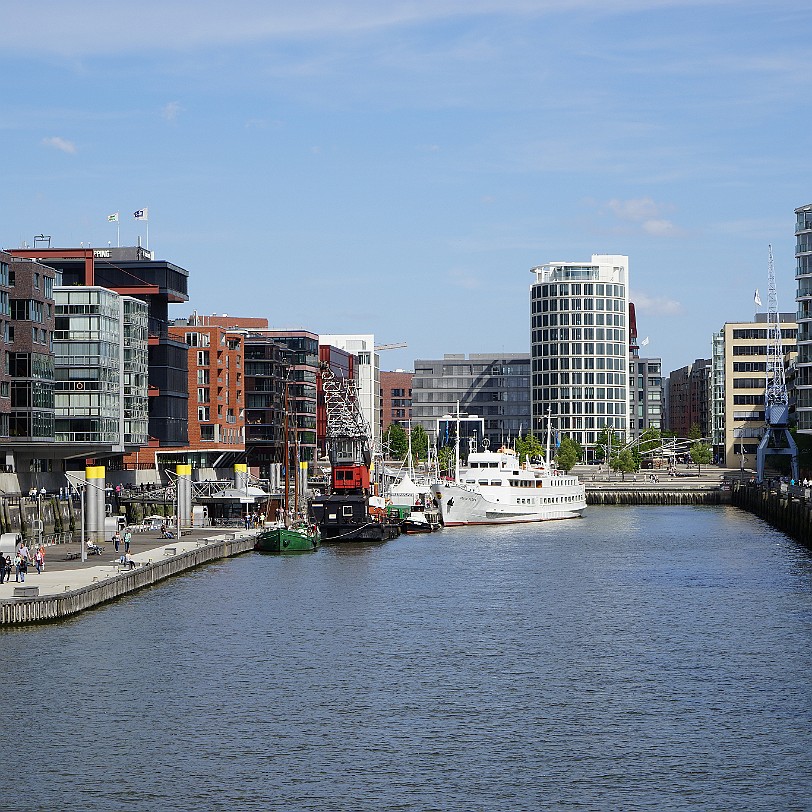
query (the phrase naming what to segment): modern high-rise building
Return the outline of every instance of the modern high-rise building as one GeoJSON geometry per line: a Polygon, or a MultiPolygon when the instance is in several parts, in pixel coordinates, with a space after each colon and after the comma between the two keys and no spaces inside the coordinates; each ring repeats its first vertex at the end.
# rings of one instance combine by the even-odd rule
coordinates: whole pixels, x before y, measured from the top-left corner
{"type": "Polygon", "coordinates": [[[456,414],[458,403],[460,411],[482,419],[482,423],[472,421],[473,426],[483,426],[476,442],[487,439],[494,450],[504,443],[530,432],[530,355],[525,353],[508,354],[468,354],[445,354],[443,359],[433,360],[419,359],[415,361],[415,369],[412,381],[412,425],[421,425],[432,439],[437,431],[439,417],[456,414]]]}
{"type": "Polygon", "coordinates": [[[78,286],[107,288],[123,296],[129,296],[145,301],[148,309],[149,425],[150,445],[162,448],[187,446],[188,440],[187,345],[168,335],[169,305],[187,301],[188,271],[165,260],[155,260],[153,253],[139,246],[103,249],[39,247],[9,250],[15,256],[33,258],[61,273],[61,284],[66,287],[78,286]]]}
{"type": "Polygon", "coordinates": [[[795,248],[796,267],[795,272],[797,285],[796,292],[798,333],[797,342],[797,359],[794,380],[796,400],[796,415],[798,432],[812,432],[812,203],[795,210],[796,219],[795,228],[796,243],[795,248]]]}
{"type": "Polygon", "coordinates": [[[688,438],[691,434],[694,426],[702,438],[710,438],[712,434],[712,399],[711,392],[712,370],[712,359],[696,359],[694,362],[671,372],[668,379],[668,407],[667,428],[679,438],[688,438]]]}
{"type": "Polygon", "coordinates": [[[411,419],[412,409],[412,385],[414,373],[401,370],[380,372],[381,405],[381,430],[382,434],[390,425],[397,424],[406,429],[411,419]]]}
{"type": "Polygon", "coordinates": [[[552,262],[530,269],[535,277],[531,290],[532,424],[536,436],[543,435],[548,414],[555,429],[580,443],[587,451],[595,445],[602,429],[611,429],[623,438],[627,437],[629,418],[628,366],[629,362],[628,299],[628,257],[623,255],[593,255],[590,262],[552,262]]]}
{"type": "MultiPolygon", "coordinates": [[[[727,323],[714,335],[713,382],[713,441],[715,456],[722,465],[733,468],[755,468],[757,447],[764,432],[766,375],[770,330],[767,313],[759,313],[754,322],[727,323]]],[[[786,368],[795,362],[797,327],[794,313],[780,313],[779,319],[786,368]]]]}
{"type": "Polygon", "coordinates": [[[147,370],[148,339],[147,334],[148,309],[146,303],[99,286],[59,286],[54,289],[55,301],[54,351],[55,355],[55,441],[63,445],[64,456],[92,455],[104,457],[136,449],[148,442],[147,427],[148,403],[147,370]]]}

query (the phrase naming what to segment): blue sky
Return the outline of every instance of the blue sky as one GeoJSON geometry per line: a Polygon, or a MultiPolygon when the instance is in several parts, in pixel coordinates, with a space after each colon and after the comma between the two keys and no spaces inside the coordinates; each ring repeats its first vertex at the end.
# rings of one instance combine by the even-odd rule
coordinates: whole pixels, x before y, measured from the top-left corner
{"type": "Polygon", "coordinates": [[[409,348],[382,354],[382,369],[411,368],[413,360],[455,352],[529,352],[529,268],[553,260],[586,260],[594,253],[627,253],[641,336],[650,336],[649,354],[662,356],[666,372],[710,353],[711,333],[725,322],[752,318],[755,287],[766,304],[768,244],[773,243],[780,310],[794,310],[793,208],[812,202],[807,144],[812,116],[812,7],[801,3],[691,0],[484,0],[257,2],[26,2],[7,0],[0,14],[4,36],[2,63],[3,247],[18,247],[40,233],[51,235],[53,246],[116,243],[116,230],[105,217],[119,210],[122,245],[147,236],[131,213],[149,207],[149,248],[189,270],[191,301],[173,311],[178,318],[192,311],[266,317],[274,327],[303,327],[322,333],[374,332],[378,343],[407,341],[409,348]]]}

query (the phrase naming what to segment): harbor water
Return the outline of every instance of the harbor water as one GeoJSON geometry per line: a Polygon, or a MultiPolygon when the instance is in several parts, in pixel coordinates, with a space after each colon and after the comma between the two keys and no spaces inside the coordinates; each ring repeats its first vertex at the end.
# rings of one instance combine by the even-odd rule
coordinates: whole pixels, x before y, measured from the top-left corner
{"type": "Polygon", "coordinates": [[[58,624],[1,630],[4,712],[0,724],[3,810],[260,810],[811,809],[812,792],[812,554],[755,517],[731,507],[590,507],[584,519],[527,526],[459,528],[372,545],[325,546],[311,555],[276,557],[252,553],[211,564],[58,624]]]}

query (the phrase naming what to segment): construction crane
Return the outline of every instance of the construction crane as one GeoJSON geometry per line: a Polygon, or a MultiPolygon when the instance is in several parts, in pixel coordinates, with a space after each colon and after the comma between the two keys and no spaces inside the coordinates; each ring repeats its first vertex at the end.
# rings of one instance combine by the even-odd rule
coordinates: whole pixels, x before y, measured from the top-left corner
{"type": "Polygon", "coordinates": [[[757,482],[764,482],[766,454],[791,456],[792,477],[795,482],[798,478],[798,453],[797,446],[789,430],[789,401],[785,377],[784,358],[779,316],[772,250],[770,244],[768,267],[768,338],[765,395],[765,430],[758,447],[756,456],[757,482]]]}
{"type": "Polygon", "coordinates": [[[361,411],[353,379],[336,377],[327,364],[323,363],[320,371],[327,415],[326,437],[332,470],[332,491],[356,490],[364,492],[370,488],[369,473],[372,460],[370,446],[371,431],[361,411]]]}

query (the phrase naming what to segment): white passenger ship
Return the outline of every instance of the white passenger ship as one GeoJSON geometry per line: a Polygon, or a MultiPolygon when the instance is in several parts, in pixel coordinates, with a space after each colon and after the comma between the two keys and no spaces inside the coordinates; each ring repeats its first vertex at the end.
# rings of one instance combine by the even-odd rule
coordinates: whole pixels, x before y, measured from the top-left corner
{"type": "MultiPolygon", "coordinates": [[[[576,476],[557,471],[545,463],[539,465],[521,464],[515,452],[504,448],[492,453],[487,447],[484,451],[469,453],[467,467],[457,469],[454,481],[439,482],[431,487],[438,502],[442,520],[445,526],[531,522],[580,517],[586,506],[584,486],[576,476]]],[[[548,441],[547,459],[550,458],[548,441]]]]}

